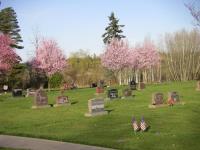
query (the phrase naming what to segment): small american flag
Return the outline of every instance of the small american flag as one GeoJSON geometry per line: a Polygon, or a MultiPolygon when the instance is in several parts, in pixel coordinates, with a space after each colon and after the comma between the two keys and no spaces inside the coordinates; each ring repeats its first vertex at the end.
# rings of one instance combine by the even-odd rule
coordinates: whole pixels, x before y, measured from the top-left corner
{"type": "Polygon", "coordinates": [[[148,126],[145,121],[143,116],[140,123],[140,127],[142,131],[146,131],[148,127],[148,126]]]}
{"type": "Polygon", "coordinates": [[[136,120],[135,121],[135,117],[132,117],[132,127],[134,130],[135,131],[139,131],[139,129],[140,129],[136,120]]]}

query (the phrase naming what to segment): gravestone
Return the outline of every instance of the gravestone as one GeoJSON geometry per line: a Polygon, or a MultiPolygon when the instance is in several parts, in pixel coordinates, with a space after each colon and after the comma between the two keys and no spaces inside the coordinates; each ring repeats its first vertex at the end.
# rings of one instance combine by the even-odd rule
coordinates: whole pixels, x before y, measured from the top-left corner
{"type": "Polygon", "coordinates": [[[61,96],[58,96],[56,100],[56,104],[54,104],[54,107],[67,105],[71,105],[70,104],[68,96],[64,96],[63,93],[65,91],[61,91],[61,96]]]}
{"type": "Polygon", "coordinates": [[[108,96],[107,94],[108,98],[113,99],[118,98],[118,90],[116,89],[112,89],[108,90],[108,96]]]}
{"type": "Polygon", "coordinates": [[[200,91],[200,81],[197,81],[197,86],[196,90],[199,91],[200,91]]]}
{"type": "Polygon", "coordinates": [[[143,82],[139,82],[138,84],[138,88],[139,90],[143,90],[145,88],[145,84],[143,82]]]}
{"type": "Polygon", "coordinates": [[[164,99],[163,101],[164,98],[163,93],[155,93],[153,94],[152,95],[152,105],[160,105],[164,103],[164,99]]]}
{"type": "Polygon", "coordinates": [[[123,90],[123,95],[124,97],[128,97],[132,96],[132,90],[128,88],[127,88],[123,90]]]}
{"type": "Polygon", "coordinates": [[[33,96],[35,96],[36,92],[35,90],[31,89],[27,89],[26,97],[33,96]]]}
{"type": "Polygon", "coordinates": [[[98,98],[94,99],[88,100],[88,113],[85,114],[86,117],[101,115],[107,114],[108,112],[104,110],[104,99],[100,98],[98,98]]]}
{"type": "Polygon", "coordinates": [[[136,85],[137,85],[135,81],[133,79],[129,84],[131,90],[136,90],[136,85]]]}
{"type": "Polygon", "coordinates": [[[104,81],[103,80],[99,80],[98,84],[96,88],[96,92],[97,94],[104,93],[104,81]]]}
{"type": "Polygon", "coordinates": [[[93,83],[89,86],[92,88],[93,88],[97,87],[97,83],[93,83]]]}
{"type": "Polygon", "coordinates": [[[34,102],[34,106],[31,108],[39,108],[50,107],[50,105],[48,105],[48,98],[46,93],[43,88],[41,88],[37,90],[35,96],[34,102]]]}
{"type": "Polygon", "coordinates": [[[3,89],[5,93],[6,93],[8,89],[8,85],[3,85],[3,89]]]}
{"type": "Polygon", "coordinates": [[[161,107],[165,106],[164,101],[164,97],[163,93],[153,93],[152,96],[152,101],[150,106],[149,104],[149,108],[154,108],[161,107]]]}
{"type": "Polygon", "coordinates": [[[13,89],[12,92],[12,96],[15,97],[23,96],[22,93],[22,89],[13,89]]]}
{"type": "Polygon", "coordinates": [[[171,100],[175,103],[180,102],[179,95],[178,93],[174,91],[175,92],[169,92],[168,95],[168,100],[171,100]]]}

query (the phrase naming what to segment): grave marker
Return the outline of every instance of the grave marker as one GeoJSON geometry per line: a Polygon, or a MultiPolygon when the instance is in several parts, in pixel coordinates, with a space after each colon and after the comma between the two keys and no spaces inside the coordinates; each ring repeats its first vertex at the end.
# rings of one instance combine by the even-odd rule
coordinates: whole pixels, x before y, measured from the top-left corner
{"type": "Polygon", "coordinates": [[[98,98],[94,99],[88,100],[88,113],[85,114],[86,117],[101,115],[107,114],[108,112],[104,110],[104,99],[100,98],[98,98]]]}
{"type": "Polygon", "coordinates": [[[174,91],[175,92],[169,92],[168,95],[168,100],[171,100],[175,103],[180,102],[179,95],[178,93],[174,91]]]}
{"type": "Polygon", "coordinates": [[[137,83],[136,85],[136,83],[133,79],[129,84],[131,90],[136,90],[137,83]]]}
{"type": "Polygon", "coordinates": [[[108,98],[113,99],[118,98],[118,90],[116,89],[112,89],[108,90],[108,96],[107,94],[108,98]]]}
{"type": "Polygon", "coordinates": [[[39,108],[50,107],[50,105],[48,105],[48,98],[46,92],[42,89],[44,88],[41,88],[37,90],[35,96],[34,102],[34,106],[31,107],[34,108],[39,108]]]}
{"type": "Polygon", "coordinates": [[[138,84],[138,88],[139,90],[143,90],[145,88],[145,84],[143,82],[139,82],[138,84]]]}
{"type": "Polygon", "coordinates": [[[13,89],[12,92],[12,96],[15,97],[23,96],[22,93],[22,89],[13,89]]]}

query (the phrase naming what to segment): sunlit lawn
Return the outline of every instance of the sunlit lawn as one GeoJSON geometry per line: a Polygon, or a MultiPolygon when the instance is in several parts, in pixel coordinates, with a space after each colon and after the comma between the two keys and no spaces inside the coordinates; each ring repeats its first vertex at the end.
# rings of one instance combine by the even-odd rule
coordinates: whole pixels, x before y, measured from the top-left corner
{"type": "MultiPolygon", "coordinates": [[[[4,95],[0,95],[0,133],[13,135],[35,137],[63,141],[108,147],[119,149],[131,149],[129,150],[140,149],[152,150],[161,149],[166,149],[170,150],[175,149],[184,150],[193,149],[195,150],[200,149],[200,92],[195,91],[196,85],[196,81],[190,82],[183,82],[148,85],[144,91],[134,91],[134,97],[127,100],[125,99],[121,100],[105,101],[105,109],[110,111],[109,115],[86,118],[83,114],[87,112],[87,101],[91,98],[95,97],[95,89],[86,89],[70,90],[65,93],[71,100],[72,104],[71,106],[59,107],[53,108],[53,107],[41,109],[31,109],[33,98],[13,98],[10,94],[4,95]],[[165,107],[153,109],[149,109],[148,106],[151,101],[151,94],[154,92],[163,92],[165,96],[165,101],[167,98],[167,93],[170,91],[178,91],[180,95],[180,99],[185,102],[185,105],[176,105],[172,107],[165,107]],[[150,126],[149,132],[134,132],[131,127],[131,117],[136,116],[137,121],[140,121],[142,115],[150,126]]],[[[59,91],[53,91],[48,94],[49,100],[49,104],[54,104],[56,98],[59,94],[59,91]]]]}

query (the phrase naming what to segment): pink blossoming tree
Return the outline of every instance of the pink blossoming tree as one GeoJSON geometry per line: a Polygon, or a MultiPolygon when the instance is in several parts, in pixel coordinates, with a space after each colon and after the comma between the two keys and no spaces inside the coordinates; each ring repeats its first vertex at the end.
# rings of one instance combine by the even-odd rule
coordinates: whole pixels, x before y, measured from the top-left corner
{"type": "Polygon", "coordinates": [[[14,43],[13,42],[9,36],[8,35],[0,34],[0,71],[5,72],[9,70],[13,65],[21,61],[21,58],[17,55],[15,51],[10,45],[14,43]]]}
{"type": "MultiPolygon", "coordinates": [[[[156,49],[155,45],[150,41],[146,41],[142,44],[144,45],[136,46],[134,49],[130,50],[129,61],[129,66],[130,68],[134,68],[136,71],[136,77],[139,78],[138,76],[138,72],[143,72],[143,73],[146,78],[146,74],[147,70],[150,71],[148,70],[152,71],[152,69],[160,64],[160,57],[158,51],[156,49]]],[[[139,80],[138,78],[137,80],[139,80]]]]}
{"type": "Polygon", "coordinates": [[[106,45],[106,48],[104,54],[102,54],[101,59],[102,65],[107,68],[111,70],[116,72],[118,74],[120,86],[122,82],[122,72],[124,68],[128,66],[129,62],[128,55],[129,57],[129,48],[128,43],[122,40],[117,39],[113,38],[110,43],[106,45]]]}
{"type": "MultiPolygon", "coordinates": [[[[57,72],[62,71],[64,67],[66,67],[67,62],[66,61],[65,57],[62,53],[62,51],[59,47],[56,41],[55,40],[43,39],[39,44],[37,49],[36,50],[36,56],[32,62],[34,63],[33,66],[43,69],[48,77],[50,79],[53,74],[57,72]]],[[[48,87],[50,91],[50,85],[48,81],[48,87]]]]}

